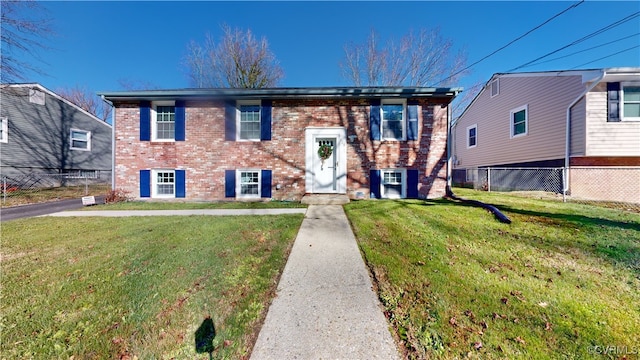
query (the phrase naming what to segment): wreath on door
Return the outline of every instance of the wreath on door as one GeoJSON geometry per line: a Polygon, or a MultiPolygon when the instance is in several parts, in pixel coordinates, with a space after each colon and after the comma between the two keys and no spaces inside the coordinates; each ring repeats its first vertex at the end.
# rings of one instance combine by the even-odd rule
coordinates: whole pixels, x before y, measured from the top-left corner
{"type": "Polygon", "coordinates": [[[319,158],[320,156],[321,162],[321,170],[323,169],[324,161],[330,157],[331,157],[333,151],[333,147],[327,144],[322,144],[319,146],[318,153],[319,158]]]}

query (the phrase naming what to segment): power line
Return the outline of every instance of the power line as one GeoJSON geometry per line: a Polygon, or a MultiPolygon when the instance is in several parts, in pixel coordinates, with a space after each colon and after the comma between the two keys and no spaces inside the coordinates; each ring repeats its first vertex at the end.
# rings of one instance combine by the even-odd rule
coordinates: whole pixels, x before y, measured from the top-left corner
{"type": "Polygon", "coordinates": [[[640,47],[640,45],[636,45],[636,46],[631,47],[609,55],[599,58],[583,64],[579,65],[575,67],[571,68],[571,70],[581,67],[585,66],[594,62],[604,59],[632,50],[640,47]]]}
{"type": "Polygon", "coordinates": [[[452,78],[457,75],[467,70],[499,52],[538,29],[568,11],[582,4],[586,0],[582,0],[574,4],[535,27],[528,31],[522,35],[496,50],[464,68],[445,78],[435,83],[437,84],[452,78]]]}
{"type": "Polygon", "coordinates": [[[506,72],[512,72],[519,69],[530,65],[535,62],[567,48],[575,45],[609,30],[626,22],[634,18],[639,16],[640,12],[637,12],[606,26],[573,42],[551,52],[537,58],[524,64],[509,70],[506,72]]]}
{"type": "Polygon", "coordinates": [[[581,53],[588,51],[608,45],[621,41],[626,40],[626,39],[640,35],[640,33],[637,33],[618,39],[602,44],[578,51],[562,56],[554,58],[548,60],[535,63],[528,66],[527,67],[546,63],[558,60],[572,56],[581,53]]]}

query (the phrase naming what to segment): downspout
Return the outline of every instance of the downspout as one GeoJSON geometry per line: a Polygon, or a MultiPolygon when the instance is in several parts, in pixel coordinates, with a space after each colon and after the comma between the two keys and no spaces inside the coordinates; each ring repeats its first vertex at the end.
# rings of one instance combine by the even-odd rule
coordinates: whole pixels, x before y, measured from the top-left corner
{"type": "Polygon", "coordinates": [[[116,148],[115,141],[115,108],[112,102],[106,99],[104,95],[101,95],[101,99],[107,104],[111,107],[112,111],[111,117],[112,133],[112,152],[111,157],[112,155],[111,161],[112,165],[111,167],[112,173],[111,186],[112,190],[115,190],[116,183],[115,182],[115,152],[116,148]]]}
{"type": "MultiPolygon", "coordinates": [[[[606,75],[606,71],[603,71],[601,75],[593,81],[593,82],[587,89],[568,105],[566,112],[565,147],[564,171],[563,198],[563,202],[566,202],[566,196],[569,189],[569,183],[570,157],[571,123],[570,125],[571,117],[571,108],[574,106],[593,89],[596,85],[600,83],[606,75]]],[[[584,121],[586,122],[586,116],[584,121]]]]}

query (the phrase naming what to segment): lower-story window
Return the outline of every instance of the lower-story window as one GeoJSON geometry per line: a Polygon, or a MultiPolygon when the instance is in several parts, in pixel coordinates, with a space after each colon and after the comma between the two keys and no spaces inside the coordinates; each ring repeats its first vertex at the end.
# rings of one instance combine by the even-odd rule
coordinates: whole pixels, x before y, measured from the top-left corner
{"type": "Polygon", "coordinates": [[[172,170],[154,170],[152,178],[153,182],[152,184],[153,194],[154,197],[175,197],[175,172],[172,170]]]}
{"type": "Polygon", "coordinates": [[[382,170],[381,173],[382,177],[381,186],[381,193],[382,197],[387,198],[403,198],[406,196],[405,193],[406,186],[405,185],[405,179],[406,171],[403,169],[396,169],[392,170],[382,170]]]}
{"type": "Polygon", "coordinates": [[[241,170],[236,173],[238,173],[238,178],[237,182],[238,186],[237,193],[239,197],[260,197],[260,170],[241,170]]]}

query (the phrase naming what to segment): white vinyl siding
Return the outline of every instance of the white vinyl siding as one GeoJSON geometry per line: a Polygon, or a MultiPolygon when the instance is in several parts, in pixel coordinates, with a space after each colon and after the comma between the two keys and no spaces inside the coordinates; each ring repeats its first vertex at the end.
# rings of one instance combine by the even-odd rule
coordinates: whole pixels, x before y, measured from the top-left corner
{"type": "Polygon", "coordinates": [[[581,76],[554,76],[504,77],[499,78],[500,95],[491,99],[490,87],[486,88],[456,122],[453,137],[454,141],[453,150],[456,157],[456,168],[463,168],[475,166],[485,166],[565,158],[565,134],[567,106],[585,91],[581,76]],[[528,114],[527,135],[511,139],[510,111],[524,104],[528,104],[528,114]],[[482,135],[475,148],[467,149],[467,127],[477,123],[482,135]]]}
{"type": "Polygon", "coordinates": [[[604,82],[595,87],[591,92],[586,95],[587,100],[586,111],[587,116],[586,123],[585,156],[640,156],[640,122],[634,121],[607,122],[607,96],[606,83],[604,82]]]}

